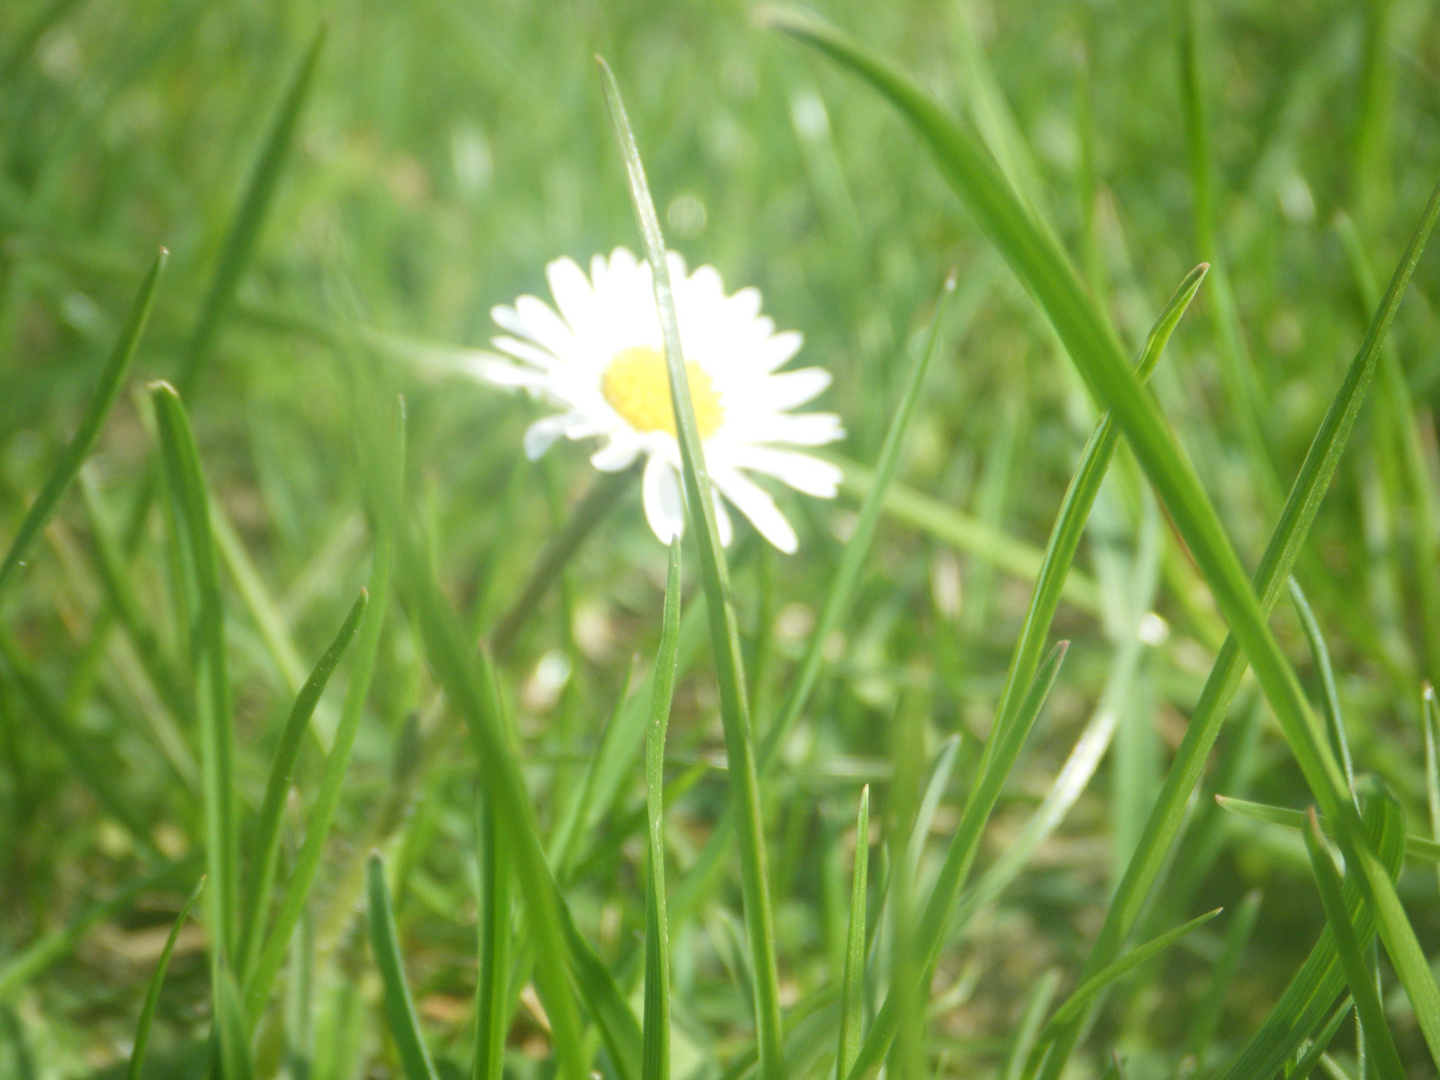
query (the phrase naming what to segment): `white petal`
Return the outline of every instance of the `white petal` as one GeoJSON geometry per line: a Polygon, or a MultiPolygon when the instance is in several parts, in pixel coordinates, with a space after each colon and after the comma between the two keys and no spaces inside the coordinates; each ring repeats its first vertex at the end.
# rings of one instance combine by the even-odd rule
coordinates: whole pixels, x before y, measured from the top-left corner
{"type": "Polygon", "coordinates": [[[684,518],[683,504],[677,475],[672,467],[659,456],[651,456],[647,461],[642,480],[642,500],[647,519],[653,532],[666,545],[683,532],[684,518]]]}
{"type": "Polygon", "coordinates": [[[762,381],[756,389],[764,396],[764,407],[780,412],[808,402],[825,390],[832,382],[831,373],[822,368],[813,367],[770,375],[762,381]]]}
{"type": "Polygon", "coordinates": [[[834,498],[843,473],[836,466],[807,454],[761,446],[743,444],[727,447],[725,461],[735,468],[756,471],[773,477],[806,494],[822,498],[834,498]]]}
{"type": "Polygon", "coordinates": [[[561,366],[562,362],[545,349],[528,341],[513,337],[501,335],[492,339],[492,344],[498,349],[518,359],[546,371],[551,371],[561,366]]]}
{"type": "Polygon", "coordinates": [[[775,371],[794,356],[803,345],[803,335],[797,331],[785,331],[768,338],[761,347],[754,361],[760,369],[769,372],[775,371]]]}
{"type": "Polygon", "coordinates": [[[577,338],[594,340],[599,331],[599,313],[593,288],[581,269],[571,258],[564,257],[553,261],[546,268],[546,275],[558,310],[577,338]]]}
{"type": "Polygon", "coordinates": [[[808,413],[804,414],[776,414],[760,418],[753,418],[749,430],[744,432],[744,439],[758,443],[785,443],[793,445],[810,446],[823,445],[844,438],[845,431],[837,415],[828,413],[808,413]]]}
{"type": "Polygon", "coordinates": [[[542,346],[556,356],[562,358],[572,357],[576,350],[576,338],[571,329],[549,305],[535,297],[526,295],[518,298],[515,303],[515,309],[524,323],[524,335],[542,346]]]}
{"type": "Polygon", "coordinates": [[[566,430],[571,418],[570,414],[555,414],[538,419],[528,427],[524,435],[523,444],[526,457],[533,461],[540,458],[566,430]]]}
{"type": "Polygon", "coordinates": [[[711,469],[711,477],[729,501],[748,518],[758,531],[776,548],[791,555],[797,550],[798,540],[792,527],[779,511],[768,494],[739,472],[726,467],[716,467],[711,469]]]}
{"type": "Polygon", "coordinates": [[[503,329],[512,334],[528,337],[529,333],[524,321],[513,307],[505,305],[492,306],[491,314],[493,321],[503,329]]]}
{"type": "Polygon", "coordinates": [[[594,453],[590,459],[592,466],[601,472],[616,472],[626,468],[634,461],[640,450],[640,443],[627,431],[618,428],[612,434],[609,442],[594,453]]]}
{"type": "Polygon", "coordinates": [[[717,530],[722,547],[729,547],[733,539],[733,529],[730,517],[725,507],[718,487],[713,484],[711,490],[717,530]]]}

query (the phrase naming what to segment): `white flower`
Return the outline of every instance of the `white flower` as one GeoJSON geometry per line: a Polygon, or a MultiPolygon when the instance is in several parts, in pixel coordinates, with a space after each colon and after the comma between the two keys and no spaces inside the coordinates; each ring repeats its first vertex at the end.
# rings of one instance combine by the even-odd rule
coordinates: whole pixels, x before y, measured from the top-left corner
{"type": "MultiPolygon", "coordinates": [[[[512,359],[482,365],[482,374],[499,385],[524,388],[563,410],[532,423],[523,440],[527,456],[538,459],[562,434],[570,439],[603,438],[590,461],[600,471],[619,471],[646,455],[641,492],[646,516],[655,534],[666,543],[683,530],[681,463],[650,268],[622,247],[608,257],[594,256],[589,279],[573,260],[561,257],[545,268],[557,310],[532,295],[493,309],[494,321],[508,333],[492,340],[495,347],[512,359]]],[[[834,498],[841,474],[834,465],[781,446],[818,446],[843,438],[844,430],[834,413],[788,413],[823,392],[832,378],[820,367],[778,372],[801,347],[799,332],[775,332],[773,320],[759,314],[761,297],[753,287],[726,297],[718,271],[706,265],[687,275],[683,259],[671,252],[670,273],[694,411],[715,496],[715,510],[722,541],[729,544],[732,527],[719,495],[739,509],[765,538],[785,553],[797,550],[796,534],[771,497],[746,474],[766,474],[812,496],[834,498]]]]}

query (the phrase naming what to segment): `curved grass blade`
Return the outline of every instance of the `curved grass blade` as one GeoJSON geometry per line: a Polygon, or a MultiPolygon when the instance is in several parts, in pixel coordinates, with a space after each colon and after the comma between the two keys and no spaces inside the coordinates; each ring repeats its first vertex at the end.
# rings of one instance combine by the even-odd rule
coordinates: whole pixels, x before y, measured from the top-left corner
{"type": "Polygon", "coordinates": [[[143,281],[115,347],[106,363],[93,396],[71,441],[56,462],[39,494],[22,521],[0,568],[0,596],[14,571],[19,567],[31,543],[57,511],[61,497],[74,479],[93,446],[106,419],[117,398],[151,311],[157,282],[168,256],[166,249],[161,248],[143,281]]]}
{"type": "Polygon", "coordinates": [[[410,1080],[438,1080],[430,1055],[423,1041],[412,997],[406,982],[398,946],[396,929],[381,854],[372,851],[366,862],[369,931],[373,955],[384,984],[384,1008],[389,1028],[397,1048],[405,1076],[410,1080]]]}
{"type": "Polygon", "coordinates": [[[251,880],[242,917],[239,957],[242,981],[248,974],[260,944],[263,915],[273,887],[285,801],[291,786],[306,730],[325,687],[357,630],[368,604],[369,594],[363,587],[338,634],[317,665],[297,697],[280,735],[256,825],[252,846],[251,880]]]}
{"type": "Polygon", "coordinates": [[[149,983],[138,1022],[126,1075],[126,1080],[140,1080],[144,1063],[151,1027],[170,959],[179,935],[201,894],[206,878],[202,875],[180,912],[163,946],[156,965],[156,969],[149,983]]]}
{"type": "Polygon", "coordinates": [[[1341,967],[1350,986],[1358,1020],[1363,1030],[1370,1064],[1374,1066],[1381,1080],[1405,1080],[1405,1073],[1391,1035],[1374,979],[1342,895],[1342,883],[1320,831],[1315,811],[1311,807],[1303,834],[1329,927],[1333,935],[1341,967]]]}
{"type": "Polygon", "coordinates": [[[1020,1080],[1026,1060],[1036,1045],[1041,1033],[1046,1014],[1061,981],[1060,971],[1051,968],[1042,975],[1027,998],[1016,1027],[999,1080],[1020,1080]]]}
{"type": "MultiPolygon", "coordinates": [[[[1224,1074],[1224,1080],[1252,1080],[1260,1076],[1272,1076],[1299,1050],[1306,1037],[1321,1024],[1335,1001],[1344,992],[1345,980],[1340,968],[1333,935],[1328,925],[1321,933],[1313,949],[1257,1031],[1233,1059],[1224,1074]]],[[[1398,876],[1403,857],[1403,822],[1398,808],[1389,797],[1362,798],[1362,813],[1367,836],[1392,879],[1398,876]]],[[[1343,890],[1346,909],[1363,951],[1375,937],[1376,925],[1373,908],[1361,902],[1358,867],[1347,867],[1343,890]]]]}
{"type": "MultiPolygon", "coordinates": [[[[1224,809],[1250,819],[1300,830],[1305,828],[1306,812],[1216,794],[1215,801],[1224,809]]],[[[1404,837],[1404,852],[1406,856],[1427,863],[1440,864],[1440,843],[1407,833],[1404,837]]],[[[1333,838],[1333,829],[1328,819],[1322,815],[1317,815],[1322,830],[1327,837],[1333,838]]]]}
{"type": "Polygon", "coordinates": [[[664,243],[636,144],[612,73],[604,61],[598,58],[607,103],[628,176],[630,193],[651,270],[665,347],[672,405],[676,422],[688,516],[696,542],[711,628],[733,803],[739,812],[742,893],[755,995],[760,1080],[782,1080],[784,1066],[778,972],[755,752],[736,620],[731,602],[727,565],[719,540],[709,477],[701,447],[680,340],[664,243]]]}
{"type": "Polygon", "coordinates": [[[1310,646],[1320,676],[1322,709],[1335,751],[1341,763],[1353,798],[1356,790],[1353,763],[1344,727],[1335,677],[1322,631],[1298,582],[1292,574],[1287,580],[1292,601],[1310,646]]]}
{"type": "Polygon", "coordinates": [[[841,1012],[839,1025],[836,1076],[842,1078],[848,1076],[861,1046],[861,1024],[863,1019],[867,921],[866,910],[869,851],[869,784],[862,788],[856,826],[856,845],[852,877],[852,887],[841,995],[841,1012]]]}
{"type": "Polygon", "coordinates": [[[646,788],[648,852],[646,875],[646,932],[642,1080],[670,1080],[670,1003],[668,926],[665,907],[664,778],[664,748],[675,678],[680,622],[680,541],[678,537],[671,541],[661,635],[646,743],[646,788]]]}
{"type": "Polygon", "coordinates": [[[1348,996],[1336,1009],[1331,1017],[1317,1034],[1286,1076],[1285,1080],[1305,1080],[1326,1055],[1325,1051],[1354,1005],[1348,996]]]}
{"type": "Polygon", "coordinates": [[[193,434],[178,393],[168,383],[152,383],[151,396],[170,497],[183,528],[184,542],[194,575],[197,610],[194,623],[195,709],[202,745],[202,790],[206,837],[207,876],[211,883],[206,895],[215,958],[233,954],[238,927],[238,887],[239,875],[238,806],[234,776],[235,743],[226,662],[221,601],[209,515],[209,499],[193,434]]]}
{"type": "MultiPolygon", "coordinates": [[[[1086,967],[1093,972],[1117,955],[1183,815],[1183,807],[1224,713],[1215,704],[1227,704],[1239,676],[1241,648],[1250,661],[1321,807],[1341,817],[1345,831],[1356,832],[1353,812],[1342,795],[1344,779],[1263,616],[1290,567],[1327,486],[1371,376],[1378,345],[1389,326],[1440,207],[1440,185],[1434,191],[1345,380],[1312,445],[1256,579],[1260,605],[1194,473],[1172,442],[1157,412],[1122,368],[1111,328],[1087,298],[1065,256],[1034,222],[974,137],[939,108],[911,80],[814,19],[789,13],[771,17],[782,29],[813,44],[872,83],[907,115],[1009,263],[1039,301],[1095,395],[1113,409],[1141,464],[1160,493],[1229,624],[1234,641],[1226,646],[1207,687],[1211,700],[1198,708],[1157,805],[1117,897],[1086,967]]],[[[1362,858],[1361,865],[1373,888],[1388,895],[1384,910],[1403,916],[1374,860],[1362,858]]],[[[1075,1021],[1044,1080],[1054,1080],[1079,1035],[1083,1017],[1075,1021]]],[[[1432,1049],[1440,1048],[1440,1014],[1431,1021],[1428,1009],[1416,1011],[1432,1049]]],[[[1382,921],[1386,935],[1407,948],[1414,934],[1389,916],[1382,921]]]]}

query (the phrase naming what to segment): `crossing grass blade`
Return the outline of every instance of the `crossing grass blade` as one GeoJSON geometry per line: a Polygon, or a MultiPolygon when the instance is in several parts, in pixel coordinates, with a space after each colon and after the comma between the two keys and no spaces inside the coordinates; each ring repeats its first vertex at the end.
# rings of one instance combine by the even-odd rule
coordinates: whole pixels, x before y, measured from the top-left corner
{"type": "Polygon", "coordinates": [[[1311,649],[1320,678],[1322,711],[1337,756],[1341,762],[1352,798],[1356,789],[1353,763],[1343,723],[1336,680],[1323,633],[1297,580],[1292,574],[1287,580],[1292,601],[1311,649]]]}
{"type": "MultiPolygon", "coordinates": [[[[1109,323],[1088,299],[1063,253],[1033,221],[975,137],[941,110],[911,80],[830,28],[808,17],[788,13],[769,16],[774,24],[818,47],[874,85],[906,115],[1003,255],[1043,308],[1096,398],[1112,408],[1142,467],[1156,487],[1232,630],[1233,656],[1222,656],[1214,689],[1218,699],[1233,666],[1238,681],[1241,652],[1248,658],[1321,808],[1338,816],[1341,834],[1359,834],[1352,807],[1346,805],[1343,776],[1264,618],[1314,515],[1353,422],[1378,349],[1440,207],[1440,185],[1435,189],[1339,394],[1316,437],[1287,503],[1253,591],[1197,478],[1153,406],[1124,369],[1109,323]]],[[[1167,785],[1131,867],[1140,869],[1146,891],[1123,882],[1086,969],[1093,973],[1117,955],[1180,816],[1205,754],[1194,755],[1203,735],[1205,752],[1213,741],[1213,733],[1193,719],[1186,737],[1197,736],[1189,752],[1178,755],[1170,776],[1187,782],[1167,785]]],[[[1414,936],[1378,863],[1359,852],[1366,881],[1385,898],[1379,909],[1385,941],[1414,959],[1414,936]]],[[[1078,1036],[1084,1018],[1076,1019],[1044,1078],[1055,1080],[1078,1036]]],[[[1416,1006],[1432,1054],[1440,1049],[1440,1014],[1416,1006]]],[[[1428,998],[1432,980],[1419,980],[1418,968],[1411,979],[1402,979],[1408,991],[1428,998]]],[[[1221,711],[1196,710],[1217,732],[1221,711]]]]}
{"type": "Polygon", "coordinates": [[[251,844],[250,883],[242,916],[239,956],[242,976],[251,968],[260,944],[264,911],[271,898],[276,868],[285,800],[289,792],[305,734],[316,706],[330,678],[356,633],[368,604],[369,592],[362,589],[336,637],[319,662],[297,697],[280,734],[251,844]]]}
{"type": "Polygon", "coordinates": [[[755,752],[738,632],[730,591],[728,568],[718,535],[711,486],[701,446],[680,341],[665,246],[636,143],[613,75],[603,60],[597,57],[607,104],[626,169],[632,201],[652,275],[665,348],[671,396],[679,442],[688,519],[696,543],[709,616],[727,753],[732,805],[738,808],[743,902],[755,996],[760,1080],[781,1080],[784,1069],[778,971],[755,752]]]}
{"type": "Polygon", "coordinates": [[[408,1080],[437,1080],[435,1069],[421,1033],[413,1000],[405,978],[383,860],[380,854],[372,851],[366,863],[369,933],[373,956],[384,985],[384,1012],[399,1055],[403,1071],[408,1080]]]}
{"type": "Polygon", "coordinates": [[[855,850],[844,968],[842,978],[840,1020],[839,1024],[836,1077],[843,1078],[849,1075],[861,1044],[861,1025],[863,1021],[867,916],[867,879],[869,856],[869,784],[862,788],[857,818],[855,850]]]}
{"type": "Polygon", "coordinates": [[[1286,1075],[1286,1080],[1306,1080],[1317,1065],[1326,1057],[1326,1050],[1344,1021],[1349,1015],[1353,1005],[1353,1000],[1347,997],[1334,1011],[1331,1017],[1317,1033],[1286,1075]]]}
{"type": "Polygon", "coordinates": [[[1380,1080],[1404,1080],[1405,1073],[1386,1020],[1376,984],[1342,894],[1342,882],[1321,834],[1315,811],[1311,808],[1302,831],[1329,927],[1334,939],[1341,967],[1349,986],[1370,1058],[1368,1064],[1374,1066],[1380,1080]]]}
{"type": "Polygon", "coordinates": [[[152,308],[157,283],[169,253],[161,248],[144,279],[114,348],[102,371],[98,384],[74,435],[64,451],[58,457],[39,494],[23,519],[0,567],[0,597],[16,569],[22,565],[26,553],[34,539],[56,513],[62,496],[76,476],[95,443],[110,411],[117,399],[152,308]]]}
{"type": "Polygon", "coordinates": [[[141,1080],[151,1028],[171,956],[179,936],[204,888],[205,880],[202,876],[183,906],[163,946],[147,989],[137,1026],[126,1074],[126,1080],[141,1080]]]}
{"type": "MultiPolygon", "coordinates": [[[[1250,819],[1301,830],[1305,827],[1306,812],[1220,795],[1216,795],[1216,802],[1224,809],[1250,819]]],[[[1404,837],[1404,854],[1410,858],[1427,863],[1440,864],[1440,842],[1407,833],[1404,837]]],[[[1334,837],[1330,821],[1322,815],[1318,815],[1319,825],[1327,837],[1334,837]]]]}
{"type": "Polygon", "coordinates": [[[178,393],[168,383],[153,383],[151,391],[169,498],[183,530],[183,541],[194,576],[193,661],[195,665],[195,712],[200,730],[208,889],[206,893],[213,953],[217,965],[222,956],[233,956],[238,931],[239,865],[238,804],[235,786],[235,740],[227,669],[221,601],[209,515],[209,500],[194,436],[178,393]]]}
{"type": "MultiPolygon", "coordinates": [[[[1327,925],[1304,962],[1253,1036],[1229,1063],[1222,1080],[1252,1080],[1257,1076],[1271,1076],[1298,1051],[1306,1038],[1322,1024],[1345,985],[1332,932],[1327,925]]],[[[1373,846],[1390,878],[1397,878],[1402,864],[1404,843],[1403,820],[1394,801],[1383,795],[1362,797],[1362,814],[1368,843],[1373,846]]],[[[1375,937],[1376,923],[1372,906],[1361,903],[1360,870],[1352,864],[1347,867],[1343,890],[1346,910],[1363,951],[1375,937]]]]}
{"type": "Polygon", "coordinates": [[[664,761],[665,739],[674,687],[680,625],[680,539],[673,539],[670,548],[660,644],[656,662],[645,755],[648,852],[645,883],[646,901],[645,994],[644,998],[642,1080],[670,1080],[670,1014],[669,935],[666,913],[664,815],[664,761]]]}

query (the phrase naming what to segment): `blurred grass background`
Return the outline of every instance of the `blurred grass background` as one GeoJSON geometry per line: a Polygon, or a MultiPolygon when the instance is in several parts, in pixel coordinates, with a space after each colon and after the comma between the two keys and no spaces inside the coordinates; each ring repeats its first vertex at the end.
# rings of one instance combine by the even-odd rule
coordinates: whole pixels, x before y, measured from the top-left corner
{"type": "MultiPolygon", "coordinates": [[[[105,631],[94,559],[95,515],[117,530],[155,458],[140,386],[181,370],[211,274],[283,91],[318,25],[328,34],[313,91],[233,305],[187,399],[211,487],[294,650],[290,671],[233,580],[226,587],[243,793],[258,802],[273,741],[294,691],[366,579],[367,547],[339,336],[364,327],[370,358],[410,404],[410,484],[450,597],[477,632],[492,624],[593,474],[575,445],[532,465],[518,451],[534,407],[453,371],[457,350],[487,345],[491,305],[545,290],[544,263],[639,244],[591,56],[603,53],[620,79],[672,247],[765,294],[765,313],[807,337],[802,359],[836,375],[823,402],[846,422],[845,459],[873,464],[909,357],[948,268],[959,268],[962,315],[928,381],[901,479],[1015,545],[1041,547],[1094,412],[1040,315],[1000,264],[912,136],[875,95],[756,24],[747,5],[694,2],[311,4],[13,0],[0,9],[0,514],[10,536],[76,424],[143,271],[161,244],[173,253],[131,381],[87,469],[93,512],[73,493],[6,599],[7,660],[0,683],[0,957],[13,956],[155,866],[36,719],[14,663],[30,664],[159,851],[178,858],[201,840],[182,761],[156,751],[176,725],[125,636],[105,631]]],[[[1055,227],[1134,349],[1175,284],[1202,257],[1226,271],[1239,335],[1228,344],[1211,277],[1156,372],[1156,390],[1249,566],[1370,315],[1334,221],[1344,211],[1383,282],[1440,167],[1440,23],[1427,0],[1218,4],[1196,18],[1214,178],[1214,241],[1197,229],[1172,5],[1114,1],[1014,5],[816,3],[815,9],[902,64],[986,135],[1018,186],[1055,227]],[[1253,374],[1256,428],[1222,374],[1236,356],[1253,374]]],[[[969,762],[987,729],[1029,586],[978,547],[895,518],[885,522],[851,619],[768,801],[784,990],[795,1002],[832,978],[843,951],[847,828],[862,781],[885,782],[895,714],[921,715],[930,750],[955,733],[969,762]]],[[[370,1021],[378,985],[352,916],[367,848],[386,845],[398,867],[397,913],[410,979],[440,1059],[458,1061],[475,979],[470,758],[444,751],[454,718],[424,713],[431,687],[412,631],[393,618],[314,906],[313,1077],[388,1076],[392,1051],[370,1021]]],[[[1219,623],[1183,554],[1167,534],[1157,609],[1172,633],[1144,656],[1110,761],[1034,866],[940,966],[932,1049],[945,1073],[993,1069],[1025,992],[1044,969],[1077,970],[1211,659],[1219,623]]],[[[1435,671],[1416,580],[1437,568],[1416,537],[1407,438],[1370,407],[1319,519],[1300,575],[1328,637],[1358,763],[1389,781],[1424,828],[1419,685],[1435,671]]],[[[654,654],[664,562],[633,497],[596,532],[505,661],[542,830],[552,827],[637,654],[654,654]]],[[[111,912],[3,1001],[4,1066],[36,1077],[118,1075],[159,943],[191,885],[187,879],[111,912]]],[[[1219,822],[1202,851],[1183,846],[1171,880],[1189,881],[1183,916],[1266,890],[1250,957],[1229,989],[1217,1046],[1236,1045],[1312,944],[1322,917],[1296,836],[1219,822]]],[[[742,541],[735,555],[737,596],[756,698],[778,698],[855,517],[851,496],[832,505],[786,497],[803,546],[792,559],[742,541]]],[[[748,1038],[735,885],[724,881],[693,925],[675,929],[677,1022],[696,1061],[727,1060],[748,1038]]],[[[1207,927],[1116,995],[1091,1041],[1093,1070],[1119,1045],[1138,1075],[1166,1075],[1220,941],[1207,927]]],[[[1075,643],[1048,713],[986,843],[992,857],[1045,790],[1112,670],[1120,621],[1064,605],[1056,629],[1075,643]]],[[[609,833],[587,837],[566,893],[602,958],[619,963],[639,931],[643,785],[637,768],[609,833]]],[[[1423,260],[1392,336],[1433,489],[1435,404],[1440,397],[1440,259],[1423,260]]],[[[1136,575],[1151,507],[1124,460],[1103,496],[1081,564],[1107,598],[1136,575]]],[[[207,1025],[206,970],[193,935],[183,941],[159,1014],[154,1075],[193,1075],[207,1025]]],[[[1304,784],[1251,693],[1250,750],[1229,752],[1228,794],[1304,806],[1304,784]]],[[[677,763],[701,761],[720,748],[710,681],[682,682],[671,736],[677,763]]],[[[128,572],[170,655],[179,656],[157,513],[128,572]]],[[[676,861],[694,854],[724,800],[723,775],[709,773],[677,805],[676,861]]],[[[1423,942],[1436,943],[1435,878],[1414,868],[1400,882],[1423,942]]],[[[512,1035],[512,1068],[542,1074],[540,1022],[522,1008],[512,1035]]],[[[1314,668],[1289,610],[1276,623],[1302,673],[1314,668]]],[[[1403,1052],[1424,1054],[1403,1007],[1392,1015],[1403,1052]]]]}

